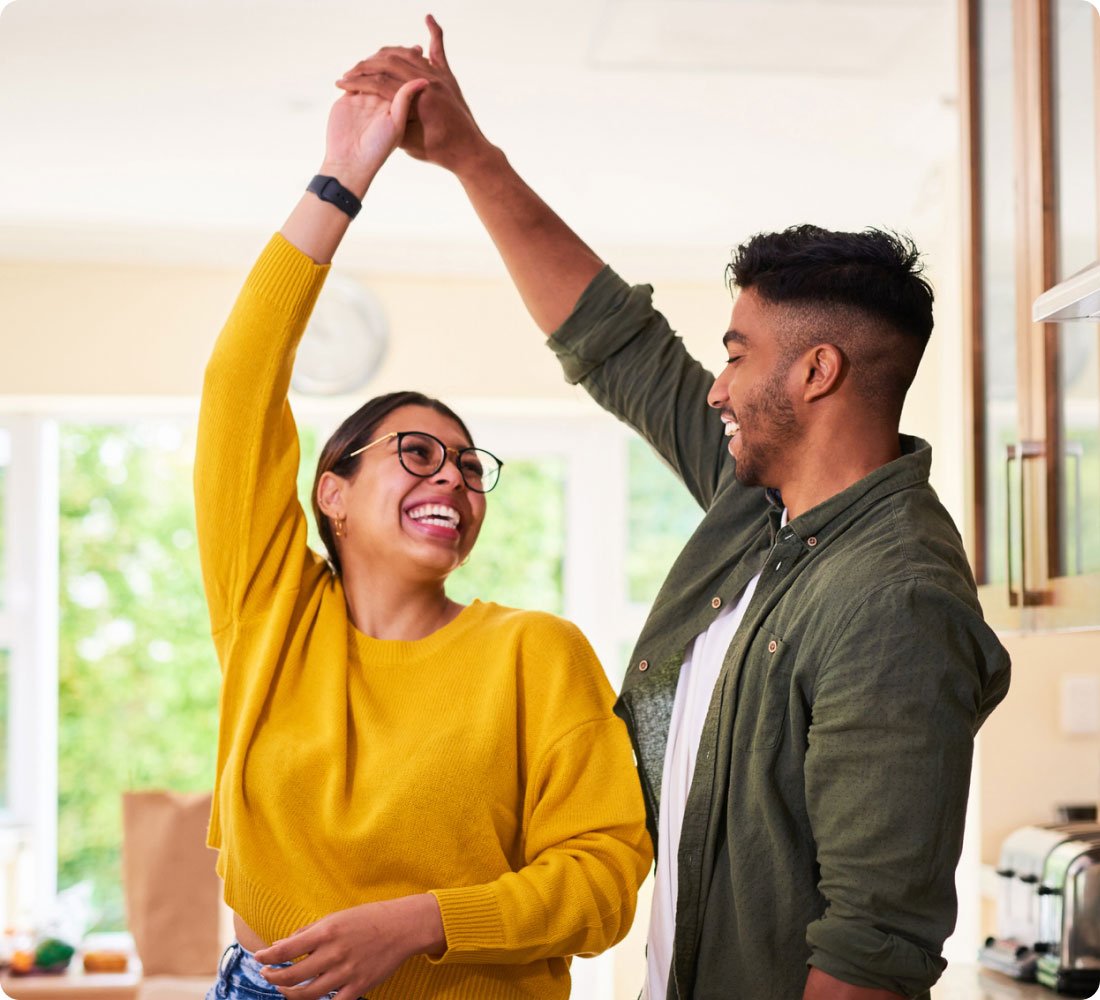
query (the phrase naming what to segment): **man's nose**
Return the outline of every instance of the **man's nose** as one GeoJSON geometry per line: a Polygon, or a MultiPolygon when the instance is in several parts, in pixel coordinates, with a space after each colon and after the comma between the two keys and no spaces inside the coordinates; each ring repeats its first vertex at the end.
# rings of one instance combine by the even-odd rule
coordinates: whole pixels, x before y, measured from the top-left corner
{"type": "Polygon", "coordinates": [[[710,407],[717,409],[721,409],[727,406],[729,398],[728,393],[728,388],[724,374],[720,374],[715,379],[707,395],[707,402],[710,407]]]}

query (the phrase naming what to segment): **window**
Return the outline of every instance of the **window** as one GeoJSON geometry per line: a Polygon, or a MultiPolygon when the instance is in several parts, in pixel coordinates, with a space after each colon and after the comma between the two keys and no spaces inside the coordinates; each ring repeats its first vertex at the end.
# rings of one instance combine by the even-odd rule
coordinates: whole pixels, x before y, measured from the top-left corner
{"type": "Polygon", "coordinates": [[[58,806],[58,881],[61,888],[90,879],[103,930],[124,925],[119,869],[121,830],[120,794],[125,790],[159,787],[183,791],[210,789],[214,770],[219,674],[211,644],[197,556],[191,486],[194,432],[181,421],[142,421],[105,424],[62,424],[59,435],[60,514],[58,806]]]}
{"type": "MultiPolygon", "coordinates": [[[[193,411],[78,418],[47,415],[0,420],[0,436],[15,427],[0,467],[0,505],[15,499],[21,530],[0,533],[0,553],[22,583],[0,603],[0,693],[8,680],[27,711],[11,715],[24,762],[12,769],[40,875],[24,897],[42,900],[80,880],[92,881],[100,931],[123,927],[124,920],[120,879],[121,792],[133,788],[209,789],[213,779],[219,673],[214,658],[198,563],[192,505],[193,411]],[[17,589],[18,605],[42,610],[36,625],[24,614],[4,616],[17,589]],[[25,532],[30,510],[43,523],[25,532]]],[[[630,649],[660,582],[702,512],[652,451],[608,416],[585,411],[530,415],[460,406],[479,440],[506,463],[500,486],[490,496],[486,523],[470,562],[452,577],[451,592],[458,600],[483,599],[562,614],[580,624],[605,664],[613,686],[618,688],[630,649]]],[[[302,406],[298,415],[301,450],[299,496],[307,505],[319,448],[341,415],[302,406]]],[[[612,956],[576,964],[575,996],[609,996],[612,956]]],[[[310,543],[321,544],[311,522],[310,543]]]]}
{"type": "Polygon", "coordinates": [[[11,457],[10,434],[5,430],[0,428],[0,816],[9,810],[9,763],[11,756],[9,745],[10,732],[9,721],[10,688],[9,667],[10,626],[8,620],[7,582],[8,578],[6,555],[7,513],[7,471],[11,457]]]}
{"type": "MultiPolygon", "coordinates": [[[[215,760],[219,674],[211,643],[196,546],[191,481],[194,447],[193,420],[138,420],[103,423],[63,423],[59,430],[60,512],[58,807],[58,886],[91,880],[101,931],[124,926],[124,910],[119,876],[121,835],[120,796],[124,790],[156,787],[184,791],[208,789],[212,785],[215,760]]],[[[524,460],[503,452],[507,466],[500,485],[489,497],[489,515],[470,564],[455,573],[451,591],[458,600],[478,598],[561,613],[564,605],[565,459],[559,454],[524,460]]],[[[326,432],[321,423],[301,424],[300,497],[307,511],[317,454],[326,432]]],[[[321,546],[311,523],[311,545],[321,546]]]]}

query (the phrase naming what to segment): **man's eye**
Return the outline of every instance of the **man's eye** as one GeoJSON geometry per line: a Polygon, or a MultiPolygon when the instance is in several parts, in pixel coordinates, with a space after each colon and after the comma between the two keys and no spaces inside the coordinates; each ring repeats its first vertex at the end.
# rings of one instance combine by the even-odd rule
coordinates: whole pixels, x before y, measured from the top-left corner
{"type": "Polygon", "coordinates": [[[736,355],[728,358],[726,363],[729,365],[733,364],[740,360],[742,356],[736,355]]]}

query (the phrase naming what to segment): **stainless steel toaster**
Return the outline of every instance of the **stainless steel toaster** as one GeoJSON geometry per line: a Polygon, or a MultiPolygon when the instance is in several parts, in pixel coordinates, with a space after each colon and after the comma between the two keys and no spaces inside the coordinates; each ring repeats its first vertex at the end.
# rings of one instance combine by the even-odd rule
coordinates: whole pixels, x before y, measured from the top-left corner
{"type": "Polygon", "coordinates": [[[1049,852],[1037,892],[1039,896],[1039,954],[1036,967],[1036,980],[1060,993],[1082,997],[1092,997],[1100,988],[1100,834],[1062,842],[1049,852]]]}
{"type": "Polygon", "coordinates": [[[1057,847],[1065,842],[1100,840],[1100,825],[1093,822],[1025,826],[1014,831],[1003,842],[998,863],[997,936],[987,938],[979,953],[980,964],[1017,979],[1028,981],[1036,979],[1038,956],[1049,946],[1047,942],[1052,932],[1040,926],[1040,916],[1044,898],[1040,893],[1048,859],[1057,847]]]}

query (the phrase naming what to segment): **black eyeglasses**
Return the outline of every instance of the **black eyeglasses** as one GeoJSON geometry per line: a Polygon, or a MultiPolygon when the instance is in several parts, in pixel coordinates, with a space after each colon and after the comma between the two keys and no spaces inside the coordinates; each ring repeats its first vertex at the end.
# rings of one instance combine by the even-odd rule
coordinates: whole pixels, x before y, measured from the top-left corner
{"type": "Polygon", "coordinates": [[[412,475],[423,478],[433,476],[441,470],[448,456],[452,456],[466,486],[475,492],[487,493],[496,486],[503,463],[488,451],[472,447],[458,449],[449,447],[433,435],[423,432],[403,431],[389,433],[348,454],[345,458],[350,459],[390,439],[397,438],[397,454],[404,469],[412,475]]]}

